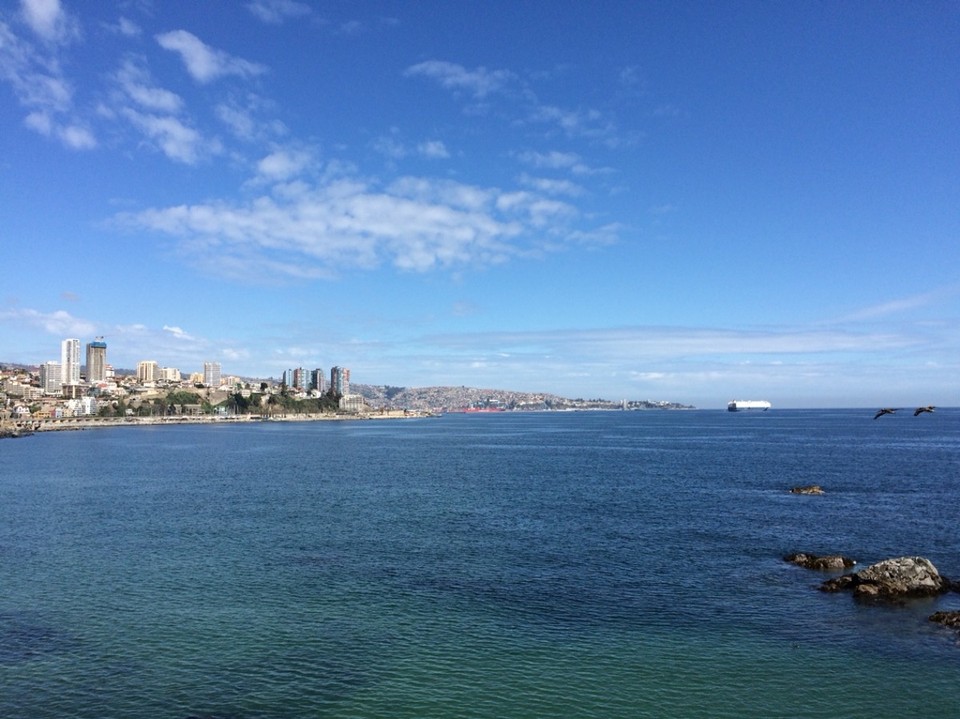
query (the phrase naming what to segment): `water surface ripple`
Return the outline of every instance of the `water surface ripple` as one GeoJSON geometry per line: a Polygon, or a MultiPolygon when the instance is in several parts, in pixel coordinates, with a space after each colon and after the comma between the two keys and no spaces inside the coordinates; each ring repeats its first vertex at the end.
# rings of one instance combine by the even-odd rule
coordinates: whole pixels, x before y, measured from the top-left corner
{"type": "Polygon", "coordinates": [[[926,621],[935,609],[960,609],[960,594],[890,608],[857,605],[848,597],[815,591],[823,576],[785,564],[780,557],[792,551],[843,552],[863,564],[903,554],[928,556],[946,576],[960,577],[960,411],[874,422],[869,411],[773,411],[759,414],[704,411],[465,415],[405,421],[131,428],[40,434],[0,446],[0,717],[278,718],[283,717],[904,717],[933,708],[960,716],[960,637],[926,621]],[[790,495],[789,487],[815,483],[825,487],[823,497],[790,495]]]}

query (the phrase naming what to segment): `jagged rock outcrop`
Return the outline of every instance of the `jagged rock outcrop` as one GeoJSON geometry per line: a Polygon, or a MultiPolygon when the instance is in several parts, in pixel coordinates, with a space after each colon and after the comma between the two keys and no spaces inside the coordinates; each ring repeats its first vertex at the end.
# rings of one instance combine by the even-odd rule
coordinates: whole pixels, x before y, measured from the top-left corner
{"type": "Polygon", "coordinates": [[[881,561],[867,567],[861,571],[828,580],[821,585],[821,590],[829,592],[844,591],[852,591],[856,599],[898,600],[914,597],[934,596],[949,591],[952,587],[951,581],[941,576],[935,566],[928,559],[921,557],[900,557],[881,561]]]}
{"type": "Polygon", "coordinates": [[[834,571],[852,567],[856,564],[855,560],[839,555],[830,555],[820,556],[804,553],[794,553],[784,557],[784,561],[792,563],[805,568],[817,570],[834,571]]]}
{"type": "Polygon", "coordinates": [[[809,485],[790,488],[790,492],[794,494],[815,495],[819,495],[824,494],[824,490],[818,485],[809,485]]]}
{"type": "Polygon", "coordinates": [[[960,611],[937,611],[929,617],[929,620],[943,625],[944,626],[954,629],[960,632],[960,611]]]}

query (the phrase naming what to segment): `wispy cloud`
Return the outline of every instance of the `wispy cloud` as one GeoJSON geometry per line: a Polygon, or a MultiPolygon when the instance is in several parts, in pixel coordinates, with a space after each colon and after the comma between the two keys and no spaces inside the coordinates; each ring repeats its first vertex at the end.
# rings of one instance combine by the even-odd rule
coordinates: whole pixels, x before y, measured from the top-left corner
{"type": "Polygon", "coordinates": [[[294,0],[254,0],[246,4],[247,9],[255,16],[262,21],[269,24],[280,24],[286,20],[302,17],[311,14],[311,7],[305,3],[294,0]]]}
{"type": "Polygon", "coordinates": [[[198,82],[205,84],[225,76],[253,77],[265,73],[267,68],[262,65],[232,56],[225,52],[208,46],[193,34],[185,30],[176,30],[157,35],[156,39],[160,46],[180,55],[189,74],[198,82]]]}
{"type": "Polygon", "coordinates": [[[142,34],[142,30],[140,26],[133,21],[126,17],[120,16],[115,24],[105,23],[104,26],[108,31],[131,38],[138,37],[142,34]]]}
{"type": "Polygon", "coordinates": [[[64,10],[59,0],[21,0],[21,16],[30,29],[46,42],[64,42],[79,37],[79,25],[75,19],[64,10]]]}
{"type": "MultiPolygon", "coordinates": [[[[469,95],[474,102],[484,101],[489,96],[498,95],[507,100],[505,106],[508,114],[513,113],[515,123],[523,125],[548,125],[547,134],[557,135],[557,129],[567,137],[584,139],[611,147],[620,147],[635,143],[637,138],[621,131],[612,119],[596,109],[566,108],[549,103],[542,102],[530,84],[518,75],[508,70],[491,70],[482,66],[472,69],[445,60],[429,60],[408,67],[403,74],[408,77],[424,77],[436,82],[445,89],[469,95]]],[[[476,104],[469,109],[478,109],[476,104]]]]}
{"type": "Polygon", "coordinates": [[[0,310],[0,322],[7,322],[16,323],[38,328],[52,335],[63,336],[83,336],[95,334],[95,325],[88,321],[74,316],[62,309],[47,313],[28,308],[17,308],[8,310],[0,310]]]}
{"type": "Polygon", "coordinates": [[[180,96],[173,92],[156,86],[146,69],[132,58],[127,58],[123,62],[115,77],[119,85],[127,96],[141,106],[148,110],[176,114],[182,109],[183,102],[180,96]]]}
{"type": "Polygon", "coordinates": [[[179,162],[190,165],[197,163],[203,157],[219,153],[222,148],[217,140],[206,140],[199,131],[187,125],[176,117],[140,112],[131,108],[124,108],[121,112],[135,127],[170,159],[179,162]]]}
{"type": "Polygon", "coordinates": [[[272,104],[254,93],[247,93],[245,97],[240,101],[232,99],[217,104],[214,109],[214,114],[229,130],[234,137],[245,142],[262,142],[271,141],[288,133],[287,127],[280,120],[264,118],[264,113],[273,110],[272,104]]]}
{"type": "MultiPolygon", "coordinates": [[[[70,82],[64,77],[55,54],[47,48],[41,48],[17,36],[7,23],[0,21],[0,79],[10,84],[19,102],[28,112],[24,119],[24,126],[42,135],[57,139],[70,149],[85,150],[97,146],[96,138],[91,128],[77,116],[74,110],[73,99],[74,90],[70,82]]],[[[38,9],[39,14],[34,20],[42,30],[51,20],[38,9]]],[[[40,7],[28,4],[23,7],[40,7]]]]}
{"type": "Polygon", "coordinates": [[[935,290],[907,297],[894,299],[861,309],[834,320],[837,323],[853,322],[871,320],[907,312],[935,304],[960,294],[960,287],[956,286],[941,287],[935,290]]]}
{"type": "Polygon", "coordinates": [[[185,341],[189,341],[194,339],[190,334],[186,333],[183,329],[178,326],[172,326],[164,325],[161,330],[178,340],[185,341]]]}
{"type": "Polygon", "coordinates": [[[502,89],[516,77],[513,73],[503,70],[489,70],[483,66],[470,70],[459,64],[437,60],[431,60],[416,64],[407,68],[404,74],[408,76],[419,76],[431,79],[439,83],[444,88],[459,91],[464,91],[479,99],[502,89]]]}
{"type": "Polygon", "coordinates": [[[585,191],[583,187],[568,180],[560,180],[551,178],[535,177],[526,174],[522,174],[519,179],[520,183],[547,195],[558,195],[572,197],[576,197],[582,195],[585,191]]]}
{"type": "Polygon", "coordinates": [[[287,180],[298,175],[315,162],[314,155],[309,149],[297,146],[277,148],[260,160],[257,164],[258,179],[273,182],[287,180]]]}
{"type": "MultiPolygon", "coordinates": [[[[277,185],[272,193],[241,204],[222,202],[162,208],[118,216],[117,221],[125,226],[156,231],[180,238],[182,251],[204,266],[229,275],[250,279],[271,274],[294,278],[317,278],[352,269],[371,269],[388,263],[401,270],[420,272],[496,264],[579,241],[578,213],[575,207],[532,191],[507,191],[427,178],[403,177],[383,187],[355,179],[339,179],[313,186],[300,182],[277,185]]],[[[277,172],[288,166],[289,157],[277,155],[277,172]]]]}
{"type": "Polygon", "coordinates": [[[551,151],[542,152],[538,151],[523,151],[516,156],[522,163],[538,169],[563,170],[575,175],[585,176],[590,175],[608,173],[612,171],[605,168],[594,168],[586,164],[580,155],[571,152],[551,151]]]}
{"type": "Polygon", "coordinates": [[[450,157],[450,154],[443,142],[438,140],[431,140],[420,143],[417,148],[419,153],[425,157],[433,159],[446,159],[450,157]]]}

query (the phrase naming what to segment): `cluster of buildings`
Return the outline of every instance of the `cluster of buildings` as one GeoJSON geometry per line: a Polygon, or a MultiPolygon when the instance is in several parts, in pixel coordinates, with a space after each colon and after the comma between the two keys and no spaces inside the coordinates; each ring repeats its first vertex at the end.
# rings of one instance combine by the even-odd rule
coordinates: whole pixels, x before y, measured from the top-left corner
{"type": "Polygon", "coordinates": [[[299,368],[285,371],[280,386],[272,382],[250,383],[239,377],[223,375],[220,362],[204,362],[203,371],[184,376],[178,368],[160,366],[156,361],[148,360],[138,362],[135,375],[118,375],[107,361],[107,344],[101,336],[83,346],[78,338],[67,338],[60,343],[60,358],[42,363],[37,373],[21,370],[0,374],[0,399],[4,399],[5,415],[20,416],[73,417],[95,415],[104,402],[115,403],[119,400],[141,402],[164,397],[169,391],[203,389],[209,402],[215,403],[236,392],[248,397],[255,391],[268,393],[283,392],[298,398],[316,397],[331,390],[346,400],[348,405],[357,401],[349,395],[350,370],[337,366],[331,370],[328,381],[322,369],[306,370],[299,368]]]}
{"type": "Polygon", "coordinates": [[[299,394],[308,395],[312,393],[322,394],[331,390],[336,394],[343,396],[349,395],[350,369],[334,366],[330,372],[329,385],[325,376],[323,369],[319,368],[307,371],[303,368],[289,369],[284,371],[282,378],[282,383],[288,390],[299,394]]]}

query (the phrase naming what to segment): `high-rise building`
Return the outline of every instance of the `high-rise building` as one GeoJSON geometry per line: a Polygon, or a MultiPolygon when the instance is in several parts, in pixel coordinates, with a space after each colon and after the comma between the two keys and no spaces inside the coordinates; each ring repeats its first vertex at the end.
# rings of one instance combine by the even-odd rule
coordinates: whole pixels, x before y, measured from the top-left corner
{"type": "Polygon", "coordinates": [[[300,367],[293,370],[293,383],[292,387],[296,389],[299,392],[306,392],[308,385],[308,374],[304,368],[300,367]]]}
{"type": "Polygon", "coordinates": [[[176,368],[165,367],[158,370],[158,379],[162,381],[173,382],[181,382],[181,374],[180,370],[176,368]]]}
{"type": "Polygon", "coordinates": [[[137,366],[137,374],[138,382],[142,383],[155,382],[158,375],[158,365],[156,361],[140,361],[137,366]]]}
{"type": "Polygon", "coordinates": [[[310,373],[310,389],[323,393],[326,388],[326,381],[323,369],[321,368],[317,368],[310,373]]]}
{"type": "Polygon", "coordinates": [[[204,362],[204,379],[203,383],[206,387],[219,388],[221,383],[221,364],[218,362],[204,362]]]}
{"type": "Polygon", "coordinates": [[[106,352],[107,346],[102,337],[97,337],[94,342],[86,344],[86,379],[88,383],[94,383],[103,382],[107,379],[106,370],[107,366],[106,359],[106,352]]]}
{"type": "Polygon", "coordinates": [[[336,393],[342,396],[349,395],[350,370],[336,366],[331,369],[331,388],[336,393]]]}
{"type": "Polygon", "coordinates": [[[61,372],[61,365],[53,361],[49,361],[40,366],[40,380],[41,388],[44,394],[53,395],[57,395],[61,394],[62,387],[61,372]]]}
{"type": "Polygon", "coordinates": [[[74,338],[66,339],[61,342],[61,381],[63,385],[80,385],[80,340],[74,338]]]}

